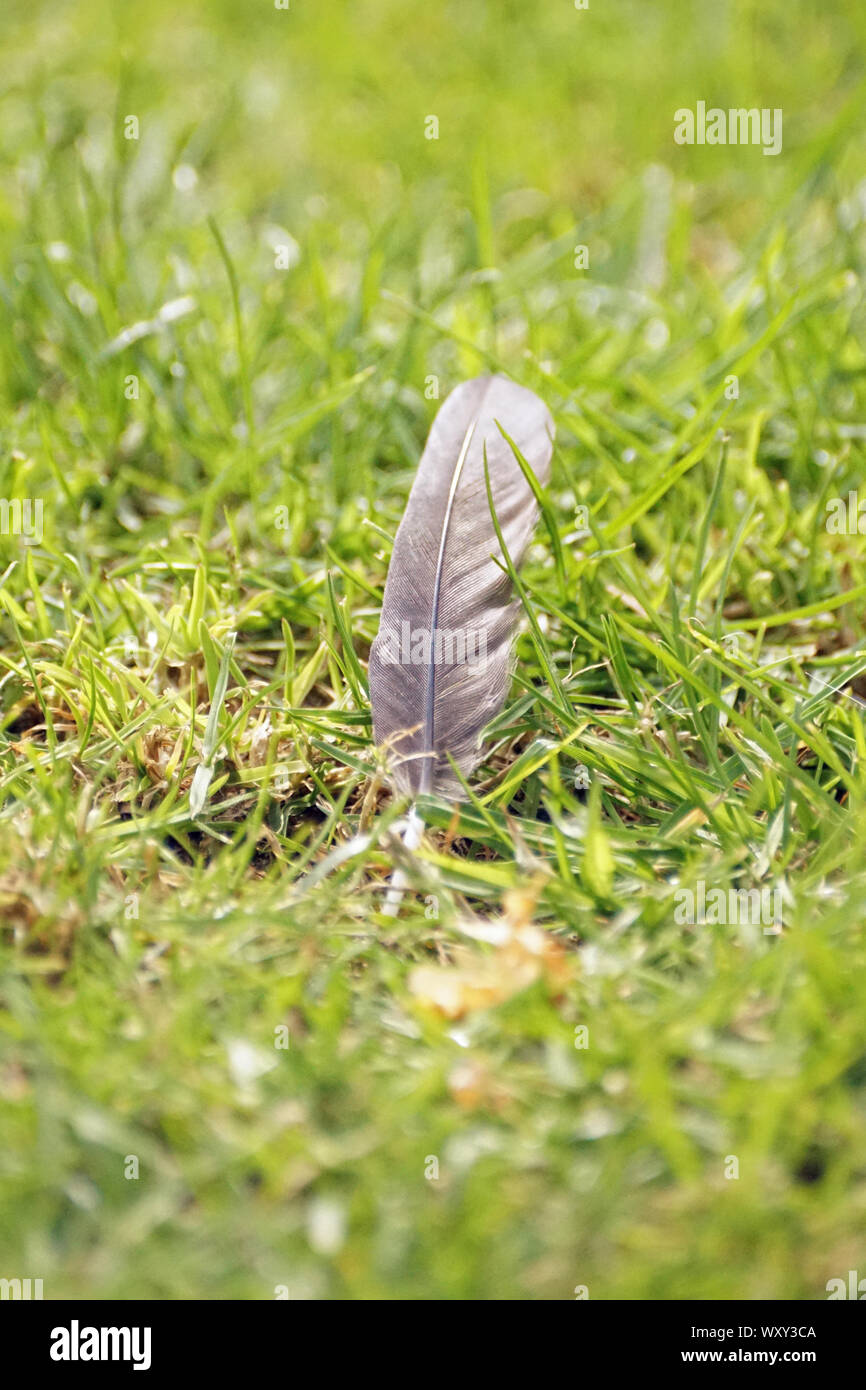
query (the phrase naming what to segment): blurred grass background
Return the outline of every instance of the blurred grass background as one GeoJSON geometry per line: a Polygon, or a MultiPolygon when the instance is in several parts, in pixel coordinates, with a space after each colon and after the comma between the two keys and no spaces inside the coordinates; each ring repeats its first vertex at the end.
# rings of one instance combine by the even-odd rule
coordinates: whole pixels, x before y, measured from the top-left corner
{"type": "Polygon", "coordinates": [[[46,499],[45,540],[30,549],[4,536],[0,876],[0,1180],[0,1276],[45,1278],[46,1297],[393,1298],[590,1298],[823,1297],[825,1281],[866,1263],[863,733],[856,705],[811,704],[804,670],[847,684],[860,668],[864,566],[860,537],[826,538],[823,501],[861,483],[863,463],[866,11],[842,2],[626,3],[314,3],[6,0],[0,20],[0,462],[3,496],[46,499]],[[375,769],[362,686],[389,546],[435,404],[424,392],[492,366],[508,370],[548,398],[560,428],[550,514],[565,551],[561,576],[540,548],[526,578],[573,710],[564,715],[528,643],[493,765],[502,793],[461,820],[458,859],[443,831],[428,859],[443,918],[431,925],[422,900],[385,934],[372,894],[391,862],[379,843],[303,897],[286,892],[320,858],[372,823],[363,801],[375,769]],[[460,891],[491,913],[525,879],[526,847],[552,870],[538,906],[542,922],[581,962],[564,999],[536,986],[451,1027],[408,995],[408,970],[453,949],[460,891]],[[795,904],[779,940],[685,931],[671,917],[675,882],[736,882],[746,859],[785,881],[795,904]],[[674,145],[674,111],[697,104],[783,108],[784,152],[674,145]],[[581,758],[605,787],[591,812],[563,786],[581,758]],[[741,376],[725,472],[717,439],[727,373],[741,376]],[[194,766],[210,756],[216,773],[204,818],[187,804],[194,766]],[[707,668],[724,621],[740,641],[740,668],[707,668]],[[207,716],[230,660],[230,688],[209,753],[207,716]],[[593,552],[573,520],[580,502],[603,529],[593,552]],[[724,1180],[726,1155],[740,1155],[740,1180],[724,1180]],[[576,1051],[573,1028],[586,1022],[593,1044],[576,1051]],[[696,466],[666,484],[689,448],[696,466]]]}

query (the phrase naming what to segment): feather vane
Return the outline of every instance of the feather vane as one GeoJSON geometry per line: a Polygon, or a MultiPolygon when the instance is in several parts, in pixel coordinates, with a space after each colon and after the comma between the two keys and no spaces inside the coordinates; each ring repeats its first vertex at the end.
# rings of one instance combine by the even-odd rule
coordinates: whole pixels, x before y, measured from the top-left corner
{"type": "Polygon", "coordinates": [[[484,467],[486,457],[492,503],[513,566],[519,567],[537,521],[538,505],[504,430],[544,487],[549,479],[554,427],[547,406],[532,392],[497,374],[464,382],[450,394],[435,417],[395,541],[386,583],[379,631],[369,654],[369,683],[376,742],[387,747],[396,790],[414,796],[433,793],[458,799],[463,793],[448,756],[467,777],[482,759],[481,734],[506,699],[512,671],[512,647],[520,606],[513,597],[491,514],[484,467]]]}

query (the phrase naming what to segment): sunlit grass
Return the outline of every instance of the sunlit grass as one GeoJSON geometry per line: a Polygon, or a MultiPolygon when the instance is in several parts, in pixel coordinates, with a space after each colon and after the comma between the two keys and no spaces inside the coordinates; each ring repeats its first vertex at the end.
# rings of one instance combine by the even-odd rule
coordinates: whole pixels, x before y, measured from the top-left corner
{"type": "MultiPolygon", "coordinates": [[[[46,1296],[155,1297],[498,1298],[643,1297],[814,1298],[866,1257],[866,882],[863,693],[866,568],[862,535],[827,532],[827,501],[862,486],[866,412],[861,17],[844,6],[720,5],[697,20],[690,6],[553,9],[396,6],[217,5],[196,22],[160,2],[139,6],[18,6],[20,57],[3,78],[0,373],[3,497],[44,501],[42,538],[0,537],[1,1274],[44,1278],[46,1296]],[[558,423],[553,479],[523,576],[527,611],[513,688],[464,807],[430,803],[408,903],[396,922],[379,914],[399,817],[371,739],[365,672],[395,527],[438,399],[468,374],[503,370],[542,394],[558,423]],[[467,925],[513,913],[521,901],[558,949],[555,974],[453,1020],[428,1007],[413,970],[464,958],[467,925]],[[786,111],[786,151],[678,149],[670,138],[675,107],[728,94],[786,111]],[[676,892],[702,884],[782,893],[780,929],[677,921],[676,892]],[[424,141],[427,114],[439,113],[440,141],[424,141]]],[[[496,949],[470,938],[471,960],[497,961],[496,949]]]]}

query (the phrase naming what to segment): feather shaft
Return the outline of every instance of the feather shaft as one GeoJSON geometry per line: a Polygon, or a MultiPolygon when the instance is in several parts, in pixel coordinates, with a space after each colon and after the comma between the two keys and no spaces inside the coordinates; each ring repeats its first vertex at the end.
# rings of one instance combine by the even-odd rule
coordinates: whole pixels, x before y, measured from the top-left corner
{"type": "MultiPolygon", "coordinates": [[[[513,583],[537,521],[541,491],[549,479],[554,424],[545,405],[535,394],[500,375],[466,381],[449,394],[434,419],[394,543],[383,600],[379,632],[371,648],[368,669],[375,739],[390,755],[390,777],[397,791],[410,797],[413,804],[404,844],[409,851],[418,848],[423,827],[413,803],[422,794],[461,799],[463,781],[481,761],[483,731],[505,703],[512,672],[512,647],[521,608],[513,583]]],[[[385,902],[389,916],[397,910],[408,880],[398,869],[385,902]]]]}

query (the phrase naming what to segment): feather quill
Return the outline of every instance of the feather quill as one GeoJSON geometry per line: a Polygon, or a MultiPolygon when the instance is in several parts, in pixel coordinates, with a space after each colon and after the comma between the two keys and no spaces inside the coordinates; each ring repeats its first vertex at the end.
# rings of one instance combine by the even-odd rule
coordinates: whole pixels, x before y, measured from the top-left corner
{"type": "MultiPolygon", "coordinates": [[[[458,799],[463,792],[448,757],[467,777],[482,759],[481,732],[504,704],[512,671],[512,647],[520,606],[512,594],[491,513],[484,468],[486,458],[493,506],[506,547],[516,568],[520,564],[537,521],[538,505],[504,430],[543,487],[549,479],[554,427],[548,408],[534,393],[497,374],[464,382],[450,394],[435,417],[395,541],[387,578],[379,631],[369,654],[369,681],[375,740],[386,747],[395,789],[414,798],[423,793],[458,799]]],[[[410,824],[411,840],[418,842],[417,815],[410,824]]]]}

